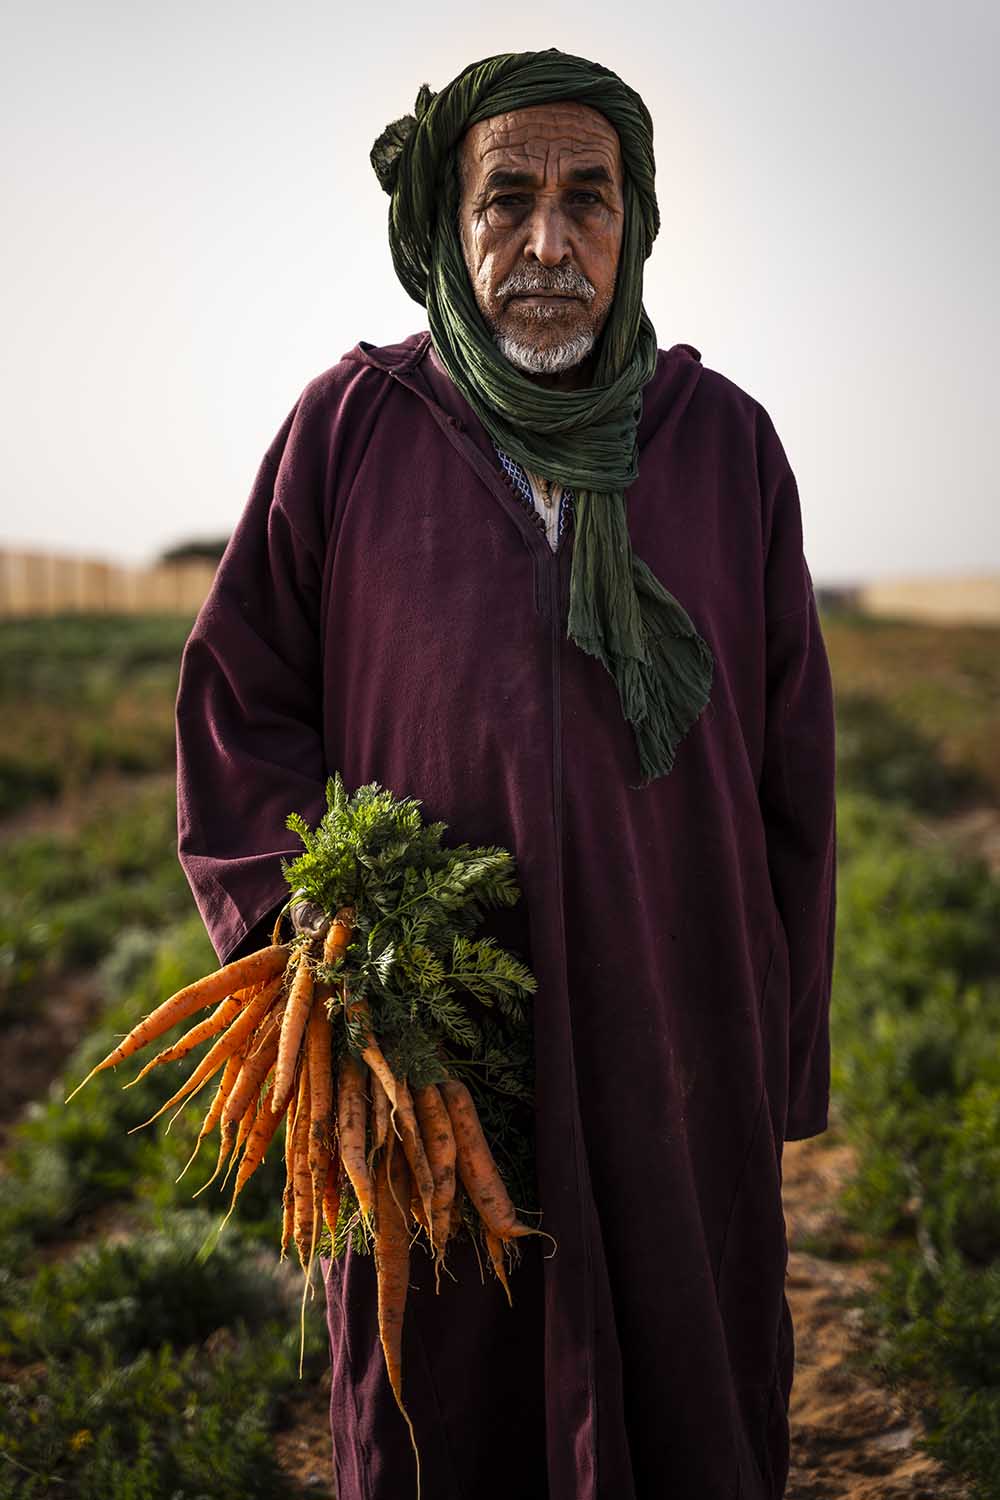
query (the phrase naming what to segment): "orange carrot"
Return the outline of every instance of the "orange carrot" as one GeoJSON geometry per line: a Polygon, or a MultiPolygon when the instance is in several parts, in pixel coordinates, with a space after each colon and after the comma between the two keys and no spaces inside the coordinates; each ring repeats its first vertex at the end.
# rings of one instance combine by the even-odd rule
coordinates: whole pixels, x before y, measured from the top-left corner
{"type": "Polygon", "coordinates": [[[364,1091],[364,1068],[348,1049],[340,1062],[338,1086],[337,1125],[341,1161],[354,1190],[363,1217],[370,1221],[373,1209],[372,1182],[365,1154],[366,1101],[364,1091]]]}
{"type": "Polygon", "coordinates": [[[370,1169],[373,1156],[385,1143],[389,1117],[389,1101],[384,1088],[377,1074],[369,1070],[369,1080],[371,1093],[372,1113],[371,1143],[368,1153],[367,1160],[370,1169]]]}
{"type": "Polygon", "coordinates": [[[471,1094],[465,1084],[458,1080],[448,1078],[438,1086],[450,1117],[455,1137],[459,1172],[463,1184],[486,1227],[503,1241],[542,1232],[520,1222],[485,1138],[471,1094]]]}
{"type": "Polygon", "coordinates": [[[227,1061],[215,1095],[201,1127],[194,1149],[188,1161],[176,1181],[180,1180],[193,1163],[199,1151],[201,1142],[210,1134],[219,1120],[227,1097],[239,1074],[242,1063],[242,1052],[238,1051],[233,1053],[227,1061]]]}
{"type": "Polygon", "coordinates": [[[280,1001],[273,1013],[265,1016],[250,1044],[241,1071],[226,1103],[221,1118],[221,1131],[235,1139],[236,1129],[251,1100],[260,1089],[277,1056],[282,1007],[280,1001]]]}
{"type": "Polygon", "coordinates": [[[509,1305],[513,1305],[504,1262],[504,1245],[500,1238],[491,1231],[486,1230],[486,1241],[492,1265],[505,1291],[509,1305]]]}
{"type": "Polygon", "coordinates": [[[286,1179],[283,1194],[283,1220],[280,1259],[283,1260],[292,1236],[294,1224],[293,1153],[297,1098],[293,1097],[290,1101],[285,1113],[285,1136],[284,1159],[286,1179]]]}
{"type": "Polygon", "coordinates": [[[347,1018],[360,1018],[363,1025],[363,1039],[362,1056],[382,1084],[390,1103],[394,1107],[396,1103],[397,1082],[376,1041],[371,1029],[370,1009],[367,1000],[363,997],[348,997],[346,979],[343,986],[347,1018]]]}
{"type": "Polygon", "coordinates": [[[255,980],[272,977],[285,968],[289,949],[282,945],[272,945],[222,968],[175,993],[146,1017],[96,1066],[67,1098],[66,1103],[96,1074],[125,1060],[171,1027],[195,1012],[232,994],[255,980]]]}
{"type": "Polygon", "coordinates": [[[392,1123],[400,1139],[423,1206],[423,1221],[427,1227],[434,1248],[433,1198],[435,1183],[418,1126],[411,1093],[405,1079],[397,1080],[396,1103],[392,1116],[392,1123]]]}
{"type": "Polygon", "coordinates": [[[267,1150],[281,1122],[282,1116],[275,1113],[266,1107],[258,1109],[246,1142],[246,1147],[237,1172],[230,1209],[234,1207],[237,1199],[245,1184],[265,1159],[267,1150]]]}
{"type": "Polygon", "coordinates": [[[324,938],[323,961],[324,965],[331,965],[344,955],[352,937],[356,915],[356,908],[352,905],[346,905],[336,912],[324,938]]]}
{"type": "Polygon", "coordinates": [[[173,1045],[159,1053],[145,1065],[136,1077],[123,1087],[131,1088],[157,1066],[181,1059],[197,1046],[226,1028],[239,1012],[243,1003],[241,996],[246,993],[242,991],[238,994],[224,1000],[209,1017],[197,1024],[173,1045]]]}
{"type": "Polygon", "coordinates": [[[339,1213],[340,1197],[339,1180],[340,1162],[338,1153],[335,1149],[330,1158],[322,1200],[323,1216],[332,1238],[335,1234],[336,1226],[339,1213]]]}
{"type": "Polygon", "coordinates": [[[310,1093],[310,1113],[309,1156],[316,1203],[320,1203],[330,1157],[332,1134],[332,1063],[331,1046],[332,1030],[324,1005],[324,994],[316,997],[309,1019],[307,1034],[307,1052],[309,1063],[310,1093]]]}
{"type": "MultiPolygon", "coordinates": [[[[234,1168],[240,1160],[260,1108],[261,1088],[257,1088],[239,1123],[237,1133],[219,1191],[225,1191],[227,1185],[234,1168]]],[[[224,1223],[228,1221],[228,1212],[224,1223]]]]}
{"type": "Polygon", "coordinates": [[[294,1077],[301,1043],[311,1009],[314,987],[313,972],[310,966],[308,950],[304,948],[299,953],[282,1024],[275,1074],[275,1082],[269,1097],[272,1110],[280,1113],[287,1103],[294,1085],[294,1077]]]}
{"type": "Polygon", "coordinates": [[[420,1463],[413,1427],[402,1400],[402,1333],[409,1272],[409,1233],[405,1215],[396,1205],[409,1202],[410,1190],[408,1167],[403,1153],[395,1151],[390,1159],[388,1149],[379,1154],[375,1167],[376,1234],[375,1243],[379,1331],[389,1380],[399,1408],[408,1426],[416,1461],[418,1500],[420,1492],[420,1463]]]}
{"type": "Polygon", "coordinates": [[[230,1056],[247,1042],[279,992],[282,984],[282,976],[278,975],[271,979],[216,1042],[183,1086],[171,1096],[150,1119],[141,1126],[133,1127],[133,1131],[150,1124],[174,1104],[193,1095],[223,1064],[230,1056]]]}
{"type": "Polygon", "coordinates": [[[311,1234],[313,1222],[312,1179],[308,1165],[308,1147],[310,1120],[308,1059],[304,1057],[301,1071],[293,1145],[293,1235],[302,1268],[306,1268],[309,1258],[311,1234]]]}
{"type": "Polygon", "coordinates": [[[461,1230],[463,1223],[462,1205],[463,1197],[461,1185],[457,1184],[455,1193],[450,1210],[448,1235],[449,1239],[455,1237],[461,1230]]]}
{"type": "Polygon", "coordinates": [[[416,1183],[411,1174],[411,1188],[409,1208],[410,1215],[421,1228],[428,1230],[427,1221],[416,1183]]]}
{"type": "Polygon", "coordinates": [[[239,1075],[227,1100],[221,1116],[219,1153],[215,1176],[228,1158],[229,1164],[222,1184],[224,1188],[257,1116],[263,1084],[274,1063],[277,1052],[281,1002],[264,1020],[250,1043],[239,1075]]]}
{"type": "Polygon", "coordinates": [[[449,1115],[437,1086],[430,1084],[413,1090],[413,1102],[433,1180],[433,1193],[431,1204],[433,1238],[437,1255],[441,1255],[449,1234],[450,1212],[455,1193],[456,1177],[456,1145],[449,1115]]]}
{"type": "Polygon", "coordinates": [[[320,986],[314,1000],[307,1027],[305,1056],[308,1064],[310,1095],[310,1123],[307,1141],[307,1165],[311,1180],[312,1223],[309,1254],[306,1269],[306,1288],[310,1282],[314,1255],[320,1228],[324,1192],[331,1155],[332,1087],[331,1026],[325,1010],[326,986],[320,986]]]}
{"type": "Polygon", "coordinates": [[[240,1121],[233,1152],[233,1157],[231,1165],[238,1159],[249,1135],[260,1107],[261,1087],[259,1086],[250,1101],[240,1121]]]}

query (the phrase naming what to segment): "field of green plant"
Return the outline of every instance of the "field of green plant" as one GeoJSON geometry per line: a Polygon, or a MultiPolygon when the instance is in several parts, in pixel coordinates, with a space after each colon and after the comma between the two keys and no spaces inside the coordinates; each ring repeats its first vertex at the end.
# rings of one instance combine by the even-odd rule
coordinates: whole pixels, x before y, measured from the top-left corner
{"type": "Polygon", "coordinates": [[[837,689],[839,734],[838,925],[833,1008],[835,1105],[839,1127],[856,1149],[857,1168],[844,1208],[887,1267],[866,1309],[873,1365],[883,1380],[902,1388],[928,1424],[928,1447],[984,1500],[1000,1498],[1000,880],[996,868],[953,837],[964,809],[991,809],[1000,829],[1000,629],[950,629],[834,620],[825,628],[837,689]]]}
{"type": "MultiPolygon", "coordinates": [[[[274,1436],[298,1400],[298,1272],[276,1264],[279,1162],[256,1174],[212,1255],[199,1255],[219,1214],[216,1190],[191,1199],[212,1169],[200,1156],[178,1183],[198,1130],[193,1113],[129,1134],[160,1106],[164,1083],[155,1076],[123,1091],[121,1076],[99,1075],[66,1108],[63,1097],[132,1022],[170,992],[215,964],[176,857],[172,712],[185,621],[86,618],[0,623],[0,815],[5,821],[0,886],[0,1041],[8,1071],[30,1054],[49,1063],[29,1107],[0,1110],[0,1476],[0,1496],[182,1500],[295,1496],[298,1491],[275,1462],[274,1436]],[[97,1000],[66,1021],[67,994],[84,974],[97,1000]],[[68,1045],[47,1047],[58,1010],[68,1045]]],[[[837,690],[840,770],[838,932],[834,1003],[835,1133],[852,1141],[858,1165],[844,1208],[887,1268],[866,1308],[872,1358],[882,1378],[900,1384],[926,1417],[932,1449],[989,1500],[1000,1498],[1000,880],[958,834],[967,809],[1000,810],[1000,629],[939,629],[832,616],[824,622],[837,690]]],[[[320,1302],[309,1309],[305,1384],[315,1385],[328,1359],[320,1302]]]]}
{"type": "MultiPolygon", "coordinates": [[[[198,1255],[219,1217],[219,1198],[190,1196],[212,1173],[204,1153],[178,1183],[198,1130],[193,1111],[130,1135],[163,1101],[163,1081],[148,1079],[124,1091],[121,1078],[102,1073],[66,1108],[63,1096],[138,1018],[187,981],[216,965],[176,856],[172,717],[180,650],[189,626],[174,619],[25,621],[0,627],[0,676],[4,708],[0,786],[13,822],[5,834],[0,882],[0,1041],[8,1069],[35,1032],[44,1037],[47,1014],[70,976],[93,970],[102,1004],[98,1022],[81,1023],[75,1051],[52,1062],[51,1085],[10,1131],[0,1169],[0,1496],[133,1500],[276,1500],[297,1493],[275,1463],[273,1433],[298,1397],[299,1277],[276,1263],[281,1187],[273,1159],[252,1179],[213,1254],[198,1255]]],[[[305,1383],[314,1385],[329,1360],[320,1300],[307,1318],[305,1383]]]]}

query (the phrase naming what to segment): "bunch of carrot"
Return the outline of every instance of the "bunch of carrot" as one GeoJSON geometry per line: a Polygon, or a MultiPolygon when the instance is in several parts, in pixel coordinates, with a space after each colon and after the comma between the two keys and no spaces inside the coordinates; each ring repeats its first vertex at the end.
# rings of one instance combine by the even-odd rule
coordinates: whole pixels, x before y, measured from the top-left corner
{"type": "Polygon", "coordinates": [[[135,1082],[155,1067],[182,1059],[203,1042],[211,1045],[191,1073],[146,1125],[176,1105],[179,1111],[216,1076],[219,1080],[187,1167],[206,1138],[219,1129],[218,1157],[211,1183],[228,1163],[225,1181],[236,1169],[228,1218],[244,1186],[265,1158],[283,1118],[286,1174],[281,1255],[294,1242],[308,1283],[322,1218],[334,1236],[343,1191],[350,1184],[365,1233],[374,1239],[380,1335],[390,1382],[414,1444],[419,1495],[419,1454],[402,1395],[402,1333],[412,1240],[425,1234],[438,1277],[447,1245],[462,1224],[462,1188],[480,1221],[491,1263],[510,1300],[503,1253],[519,1237],[542,1232],[519,1221],[484,1134],[467,1085],[453,1076],[411,1089],[405,1076],[394,1074],[373,1031],[367,999],[352,995],[348,976],[333,984],[324,975],[346,955],[355,927],[355,906],[341,906],[323,930],[280,943],[280,917],[272,944],[183,988],[141,1021],[82,1081],[124,1061],[183,1020],[213,1006],[210,1013],[145,1065],[135,1082]],[[362,1045],[334,1047],[333,1020],[340,1013],[362,1045]]]}

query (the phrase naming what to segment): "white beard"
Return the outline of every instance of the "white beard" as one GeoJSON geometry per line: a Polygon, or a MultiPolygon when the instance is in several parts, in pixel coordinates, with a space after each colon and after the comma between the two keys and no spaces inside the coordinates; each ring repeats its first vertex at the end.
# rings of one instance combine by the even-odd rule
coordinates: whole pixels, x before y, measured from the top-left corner
{"type": "Polygon", "coordinates": [[[590,354],[595,342],[593,332],[584,329],[563,343],[541,349],[511,334],[500,332],[495,333],[495,340],[503,356],[515,366],[529,373],[542,374],[554,374],[574,367],[579,364],[590,354]]]}

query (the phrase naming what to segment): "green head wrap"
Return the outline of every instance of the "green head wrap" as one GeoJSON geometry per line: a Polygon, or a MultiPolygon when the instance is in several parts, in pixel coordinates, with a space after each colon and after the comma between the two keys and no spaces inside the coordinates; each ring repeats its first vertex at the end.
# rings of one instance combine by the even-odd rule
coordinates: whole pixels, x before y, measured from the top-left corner
{"type": "Polygon", "coordinates": [[[567,634],[579,647],[598,658],[615,679],[625,717],[633,726],[644,785],[672,769],[677,745],[707,703],[713,673],[713,656],[682,607],[631,550],[623,494],[638,472],[637,435],[643,387],[655,372],[656,335],[642,304],[642,271],[658,229],[651,119],[642,99],[610,70],[551,48],[544,52],[499,55],[469,66],[439,93],[420,87],[414,113],[390,124],[374,145],[370,158],[383,189],[390,195],[389,236],[395,271],[410,296],[426,307],[435,350],[450,377],[493,439],[524,466],[575,490],[576,521],[567,634]],[[596,350],[595,378],[589,387],[572,391],[545,388],[503,357],[475,301],[459,235],[459,143],[471,125],[499,114],[560,100],[573,100],[603,113],[618,133],[624,167],[624,226],[614,300],[596,350]]]}

